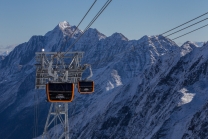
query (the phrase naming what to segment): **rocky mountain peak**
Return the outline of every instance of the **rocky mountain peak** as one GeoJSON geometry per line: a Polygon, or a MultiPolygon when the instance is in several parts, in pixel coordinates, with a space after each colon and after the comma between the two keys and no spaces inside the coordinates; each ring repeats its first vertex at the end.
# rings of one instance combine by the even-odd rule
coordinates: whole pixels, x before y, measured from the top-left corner
{"type": "Polygon", "coordinates": [[[62,21],[64,22],[60,22],[53,30],[46,33],[45,36],[49,38],[55,38],[53,39],[57,38],[69,36],[74,37],[81,32],[79,29],[77,29],[73,36],[71,36],[74,31],[76,28],[76,26],[72,26],[66,21],[62,21]]]}
{"type": "Polygon", "coordinates": [[[71,27],[69,23],[67,21],[62,21],[64,22],[60,22],[58,25],[60,29],[64,30],[71,27]]]}
{"type": "Polygon", "coordinates": [[[193,50],[193,49],[197,48],[197,45],[194,43],[190,41],[188,41],[184,43],[181,47],[181,56],[183,56],[187,54],[193,50]]]}
{"type": "Polygon", "coordinates": [[[114,33],[110,36],[110,38],[117,39],[121,40],[128,41],[128,38],[123,35],[122,33],[116,33],[118,32],[114,33]]]}
{"type": "Polygon", "coordinates": [[[86,36],[90,37],[94,37],[99,39],[99,40],[107,38],[106,37],[106,36],[98,31],[98,30],[94,28],[90,28],[86,31],[85,36],[88,37],[86,36]]]}

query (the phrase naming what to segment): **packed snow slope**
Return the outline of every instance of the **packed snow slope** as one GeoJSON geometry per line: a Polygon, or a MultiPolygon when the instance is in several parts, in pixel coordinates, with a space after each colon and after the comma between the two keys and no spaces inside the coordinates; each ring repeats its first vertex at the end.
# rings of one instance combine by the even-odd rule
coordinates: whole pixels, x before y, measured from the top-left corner
{"type": "MultiPolygon", "coordinates": [[[[70,139],[191,139],[199,138],[204,139],[208,138],[208,81],[208,42],[201,47],[197,47],[193,42],[186,42],[180,47],[174,42],[169,39],[162,36],[145,36],[138,40],[128,40],[125,36],[120,33],[115,33],[108,37],[97,30],[90,28],[72,49],[71,51],[85,51],[82,63],[88,63],[92,65],[93,75],[92,80],[95,80],[95,90],[94,94],[88,95],[81,95],[76,92],[74,101],[69,104],[69,115],[70,139]]],[[[68,40],[62,51],[65,51],[82,32],[78,29],[69,41],[69,37],[76,28],[75,26],[71,26],[66,22],[61,22],[51,31],[42,36],[34,36],[27,42],[19,45],[5,57],[0,60],[0,137],[3,139],[29,139],[34,137],[34,106],[38,106],[38,135],[42,134],[49,108],[50,103],[45,102],[45,90],[34,90],[35,82],[35,52],[39,52],[44,47],[46,52],[55,51],[59,51],[62,45],[68,40]]],[[[49,133],[53,139],[61,132],[61,128],[59,124],[55,128],[51,129],[49,133]]],[[[87,76],[87,72],[82,76],[87,76]]]]}

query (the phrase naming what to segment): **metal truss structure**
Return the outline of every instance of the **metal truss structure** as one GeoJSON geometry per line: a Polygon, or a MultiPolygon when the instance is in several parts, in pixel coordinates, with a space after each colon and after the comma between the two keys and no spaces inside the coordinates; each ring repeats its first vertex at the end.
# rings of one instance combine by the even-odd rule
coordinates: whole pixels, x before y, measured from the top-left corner
{"type": "MultiPolygon", "coordinates": [[[[68,103],[52,103],[50,107],[46,122],[44,129],[43,136],[42,134],[42,139],[51,139],[50,134],[48,132],[49,127],[52,126],[53,122],[55,122],[57,124],[58,122],[61,123],[61,124],[63,128],[63,132],[58,138],[58,135],[54,135],[57,136],[57,139],[69,139],[69,132],[68,115],[68,103]]],[[[54,130],[57,128],[55,127],[54,127],[53,131],[54,130]]],[[[55,134],[57,134],[56,132],[55,134]]],[[[56,126],[58,125],[55,125],[56,126]]]]}
{"type": "MultiPolygon", "coordinates": [[[[84,52],[58,52],[60,53],[54,52],[44,52],[44,50],[41,51],[43,52],[36,52],[36,81],[35,88],[38,89],[45,89],[46,85],[48,82],[57,83],[61,82],[62,83],[64,82],[73,83],[76,85],[79,80],[81,80],[82,74],[83,73],[85,69],[89,68],[91,73],[90,78],[92,75],[92,71],[90,65],[85,64],[83,66],[80,64],[83,57],[84,52]]],[[[68,103],[58,103],[54,102],[56,103],[51,103],[51,105],[47,118],[42,138],[50,138],[48,132],[47,134],[48,129],[52,126],[51,123],[58,120],[63,126],[64,131],[63,132],[58,139],[69,139],[69,133],[68,128],[69,130],[68,119],[68,103]]]]}
{"type": "Polygon", "coordinates": [[[74,83],[76,84],[78,80],[81,80],[81,78],[83,71],[90,65],[86,65],[82,66],[80,64],[84,52],[70,52],[66,53],[62,52],[59,53],[55,52],[46,52],[42,51],[44,52],[36,52],[36,83],[35,88],[38,89],[45,89],[45,84],[49,82],[67,82],[74,83]]]}

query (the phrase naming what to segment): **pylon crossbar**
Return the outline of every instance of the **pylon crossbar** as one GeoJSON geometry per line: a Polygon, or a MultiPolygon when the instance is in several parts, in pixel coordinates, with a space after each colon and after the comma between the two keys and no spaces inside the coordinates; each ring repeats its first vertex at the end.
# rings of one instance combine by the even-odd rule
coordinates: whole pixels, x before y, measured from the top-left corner
{"type": "Polygon", "coordinates": [[[78,80],[81,80],[82,75],[83,71],[87,68],[85,66],[81,66],[80,64],[83,57],[84,52],[69,52],[65,54],[65,52],[59,52],[61,53],[53,52],[46,52],[42,51],[44,52],[36,52],[36,81],[35,88],[38,89],[45,89],[45,84],[49,82],[67,82],[74,83],[76,84],[78,80]]]}

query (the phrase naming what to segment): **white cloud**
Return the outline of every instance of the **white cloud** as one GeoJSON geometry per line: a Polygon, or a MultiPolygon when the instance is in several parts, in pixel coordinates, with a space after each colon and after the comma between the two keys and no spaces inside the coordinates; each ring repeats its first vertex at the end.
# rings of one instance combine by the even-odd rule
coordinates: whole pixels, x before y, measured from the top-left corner
{"type": "Polygon", "coordinates": [[[0,45],[0,55],[2,55],[2,54],[11,52],[18,44],[11,44],[13,45],[8,45],[6,46],[0,45]]]}

